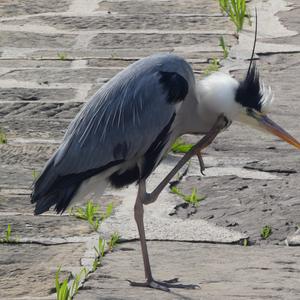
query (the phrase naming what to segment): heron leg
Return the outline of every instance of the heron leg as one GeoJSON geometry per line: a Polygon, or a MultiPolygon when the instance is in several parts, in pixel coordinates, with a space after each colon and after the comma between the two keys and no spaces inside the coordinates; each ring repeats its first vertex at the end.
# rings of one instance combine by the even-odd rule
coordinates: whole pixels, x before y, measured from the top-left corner
{"type": "Polygon", "coordinates": [[[198,156],[201,172],[205,171],[204,170],[204,165],[201,154],[201,150],[205,148],[212,143],[215,138],[218,134],[224,128],[225,124],[225,120],[223,115],[220,115],[211,130],[182,157],[176,165],[161,182],[151,193],[146,193],[142,199],[142,203],[146,205],[152,203],[156,200],[163,189],[182,167],[189,161],[192,156],[196,155],[198,156]]]}
{"type": "Polygon", "coordinates": [[[144,213],[143,202],[143,198],[146,192],[145,181],[141,180],[139,184],[138,192],[134,208],[134,215],[135,219],[138,229],[140,240],[141,246],[144,265],[145,275],[146,281],[149,282],[153,280],[152,275],[151,269],[148,252],[146,242],[143,217],[144,213]]]}
{"type": "Polygon", "coordinates": [[[147,247],[145,234],[143,217],[144,213],[143,202],[143,198],[147,195],[146,191],[145,180],[141,180],[139,184],[138,192],[134,208],[134,212],[135,220],[137,225],[140,238],[142,253],[144,265],[145,276],[146,282],[135,282],[128,280],[131,286],[144,287],[149,287],[166,291],[170,291],[169,288],[179,288],[194,289],[198,287],[197,285],[190,285],[178,284],[178,279],[176,278],[171,280],[163,281],[157,281],[153,279],[151,269],[147,247]]]}

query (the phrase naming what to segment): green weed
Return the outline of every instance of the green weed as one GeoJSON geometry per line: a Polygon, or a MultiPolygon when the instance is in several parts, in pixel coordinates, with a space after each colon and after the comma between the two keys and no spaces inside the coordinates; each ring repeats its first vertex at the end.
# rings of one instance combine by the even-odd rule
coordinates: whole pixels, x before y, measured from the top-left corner
{"type": "Polygon", "coordinates": [[[4,237],[2,238],[0,238],[0,243],[17,243],[18,241],[18,239],[12,238],[12,235],[11,224],[9,224],[8,223],[7,228],[4,233],[4,237]]]}
{"type": "Polygon", "coordinates": [[[109,241],[108,240],[108,245],[109,251],[112,251],[113,249],[117,244],[119,242],[120,236],[119,234],[115,232],[115,233],[112,234],[109,241]]]}
{"type": "Polygon", "coordinates": [[[104,213],[101,213],[101,221],[102,221],[110,217],[113,211],[113,203],[109,203],[111,204],[108,204],[104,213]]]}
{"type": "Polygon", "coordinates": [[[272,233],[272,229],[271,226],[267,225],[265,226],[261,229],[261,230],[260,234],[263,239],[267,239],[272,233]]]}
{"type": "Polygon", "coordinates": [[[2,129],[0,129],[0,144],[7,144],[7,139],[6,135],[2,129]]]}
{"type": "Polygon", "coordinates": [[[39,175],[39,172],[38,172],[34,169],[32,172],[32,176],[35,181],[38,177],[39,175]]]}
{"type": "Polygon", "coordinates": [[[185,143],[182,139],[178,138],[174,143],[171,148],[171,151],[174,153],[186,153],[195,145],[193,144],[185,143]]]}
{"type": "Polygon", "coordinates": [[[93,263],[93,273],[101,264],[102,258],[104,257],[105,253],[106,241],[100,238],[99,237],[97,248],[96,246],[94,247],[96,254],[96,256],[93,263]]]}
{"type": "Polygon", "coordinates": [[[81,269],[80,273],[75,275],[75,277],[70,287],[69,284],[69,278],[64,279],[61,283],[59,277],[61,270],[61,265],[56,272],[55,280],[56,292],[57,300],[71,300],[77,294],[79,287],[80,282],[84,280],[87,276],[88,272],[86,268],[81,269]]]}
{"type": "Polygon", "coordinates": [[[208,66],[203,72],[205,76],[207,76],[214,72],[217,72],[219,70],[220,66],[219,60],[215,58],[213,58],[210,62],[208,66]]]}
{"type": "Polygon", "coordinates": [[[231,21],[235,24],[236,27],[236,31],[239,32],[243,29],[245,18],[248,18],[250,21],[250,16],[247,12],[246,4],[246,0],[219,0],[219,5],[222,13],[223,13],[229,17],[231,21]]]}
{"type": "Polygon", "coordinates": [[[198,206],[200,201],[204,200],[207,197],[205,196],[199,196],[197,193],[197,192],[196,188],[193,188],[192,193],[188,195],[184,194],[180,191],[178,187],[174,186],[171,188],[171,192],[181,197],[184,201],[189,203],[195,206],[198,206]]]}
{"type": "Polygon", "coordinates": [[[112,203],[108,204],[104,212],[101,212],[100,207],[98,204],[94,204],[93,201],[88,201],[85,207],[86,208],[78,207],[71,208],[69,214],[76,217],[77,218],[88,221],[89,225],[90,224],[94,231],[98,231],[99,228],[102,221],[111,216],[113,209],[113,205],[112,203]]]}
{"type": "Polygon", "coordinates": [[[226,44],[224,39],[222,35],[219,40],[220,44],[219,42],[219,46],[222,48],[223,52],[223,56],[225,60],[227,58],[229,54],[229,50],[227,45],[226,44]]]}
{"type": "Polygon", "coordinates": [[[60,53],[57,53],[58,58],[61,60],[65,60],[67,58],[67,54],[63,52],[58,52],[60,53]]]}
{"type": "Polygon", "coordinates": [[[98,231],[100,224],[101,219],[100,218],[100,209],[99,205],[94,205],[93,201],[88,201],[84,209],[81,207],[71,208],[70,214],[76,217],[77,218],[88,221],[89,225],[90,224],[94,231],[98,231]]]}

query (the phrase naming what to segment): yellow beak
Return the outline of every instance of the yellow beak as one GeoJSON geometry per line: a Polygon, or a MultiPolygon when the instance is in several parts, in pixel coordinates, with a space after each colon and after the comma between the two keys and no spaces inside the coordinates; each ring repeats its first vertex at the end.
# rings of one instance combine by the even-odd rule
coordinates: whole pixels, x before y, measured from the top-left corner
{"type": "Polygon", "coordinates": [[[277,124],[269,118],[266,115],[253,110],[248,110],[250,111],[247,111],[248,116],[249,116],[253,118],[258,122],[259,127],[271,133],[272,134],[277,136],[283,140],[299,149],[300,149],[300,143],[293,137],[287,132],[277,124]]]}

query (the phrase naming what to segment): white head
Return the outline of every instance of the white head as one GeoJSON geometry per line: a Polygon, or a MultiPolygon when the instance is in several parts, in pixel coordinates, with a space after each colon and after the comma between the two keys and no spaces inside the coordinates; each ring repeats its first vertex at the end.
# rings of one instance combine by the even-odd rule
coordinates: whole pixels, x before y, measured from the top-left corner
{"type": "Polygon", "coordinates": [[[214,116],[222,114],[227,118],[229,122],[238,121],[260,130],[274,134],[278,136],[284,140],[300,149],[300,143],[291,136],[278,125],[268,118],[266,114],[269,110],[273,100],[273,95],[270,87],[266,88],[264,84],[260,81],[259,74],[256,67],[254,63],[248,71],[245,79],[239,82],[227,74],[219,72],[214,73],[197,83],[197,92],[200,108],[208,112],[206,117],[214,116]]]}

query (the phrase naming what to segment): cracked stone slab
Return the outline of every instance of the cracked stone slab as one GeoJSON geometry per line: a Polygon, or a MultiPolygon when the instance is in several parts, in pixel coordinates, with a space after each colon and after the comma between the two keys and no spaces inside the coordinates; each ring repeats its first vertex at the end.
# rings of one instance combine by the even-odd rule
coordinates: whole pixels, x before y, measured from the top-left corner
{"type": "Polygon", "coordinates": [[[172,0],[162,1],[152,0],[150,1],[146,0],[133,2],[126,0],[117,2],[115,1],[102,1],[99,3],[98,10],[103,11],[108,11],[112,13],[127,14],[135,14],[139,13],[146,14],[153,14],[151,13],[160,14],[205,14],[210,14],[222,16],[219,11],[219,7],[217,3],[209,0],[205,0],[201,1],[201,6],[197,0],[188,1],[188,5],[184,2],[179,0],[171,1],[172,0]]]}
{"type": "MultiPolygon", "coordinates": [[[[31,215],[25,215],[21,216],[17,215],[0,215],[0,231],[1,233],[5,231],[8,224],[11,224],[12,234],[12,238],[18,238],[35,240],[44,239],[49,239],[59,237],[73,237],[74,235],[79,236],[85,236],[92,232],[92,230],[87,222],[77,219],[74,217],[47,214],[42,216],[34,216],[32,212],[31,215]]],[[[28,198],[27,206],[32,208],[31,210],[33,213],[33,205],[31,205],[28,198]]],[[[24,205],[26,211],[26,202],[24,205]]]]}
{"type": "Polygon", "coordinates": [[[67,59],[69,58],[68,57],[64,60],[59,59],[58,53],[56,51],[55,54],[52,59],[44,59],[40,57],[35,59],[6,59],[4,58],[0,59],[0,68],[4,68],[13,69],[15,68],[17,63],[18,69],[23,68],[45,68],[43,67],[50,68],[67,68],[71,67],[72,61],[67,59]]]}
{"type": "Polygon", "coordinates": [[[286,244],[289,246],[300,246],[300,230],[299,228],[296,232],[288,236],[286,240],[286,244]]]}
{"type": "Polygon", "coordinates": [[[300,295],[300,280],[299,273],[300,255],[296,248],[275,246],[251,247],[174,242],[150,241],[148,245],[153,274],[157,280],[168,280],[177,276],[182,284],[197,284],[201,287],[195,290],[173,289],[169,293],[147,288],[131,287],[127,280],[140,281],[144,280],[143,266],[139,242],[121,243],[116,250],[106,256],[101,267],[94,273],[90,275],[83,289],[79,291],[76,299],[81,300],[87,299],[94,300],[125,300],[129,299],[133,300],[142,299],[148,300],[159,299],[169,300],[182,299],[206,299],[210,300],[225,299],[229,300],[244,299],[282,299],[298,300],[300,295]]]}
{"type": "MultiPolygon", "coordinates": [[[[235,243],[247,238],[247,235],[222,227],[217,226],[204,220],[184,220],[177,218],[172,218],[169,214],[177,203],[175,197],[165,189],[160,195],[157,201],[145,207],[144,218],[145,224],[145,228],[147,239],[154,240],[172,240],[195,241],[209,242],[230,243],[235,243]]],[[[106,237],[112,232],[117,232],[121,235],[122,239],[129,240],[138,238],[138,235],[133,215],[133,208],[137,191],[136,186],[131,185],[125,189],[113,191],[114,194],[123,199],[121,205],[117,208],[114,215],[103,223],[101,227],[101,231],[106,237]]],[[[153,189],[166,174],[170,171],[173,166],[165,161],[154,171],[147,189],[153,189]]]]}
{"type": "Polygon", "coordinates": [[[38,1],[34,0],[26,0],[26,2],[19,0],[1,0],[0,15],[3,17],[10,17],[23,15],[34,14],[49,12],[58,12],[67,10],[71,2],[70,0],[62,0],[58,2],[43,0],[38,1]]]}
{"type": "Polygon", "coordinates": [[[20,32],[0,31],[1,45],[6,47],[35,48],[65,48],[72,47],[75,42],[76,35],[72,34],[65,35],[61,34],[44,34],[25,32],[20,32]]]}
{"type": "MultiPolygon", "coordinates": [[[[45,144],[46,140],[50,145],[54,143],[59,144],[68,125],[71,121],[71,119],[52,119],[46,120],[42,118],[31,119],[30,123],[26,120],[13,118],[0,118],[0,127],[7,135],[8,140],[8,144],[12,143],[29,143],[33,141],[37,144],[45,144]],[[51,131],[48,130],[51,128],[51,131]]],[[[3,149],[5,146],[3,144],[3,149]]]]}
{"type": "MultiPolygon", "coordinates": [[[[91,41],[89,46],[93,48],[93,49],[102,48],[116,49],[121,48],[151,48],[153,49],[163,47],[175,47],[181,45],[189,46],[190,45],[196,45],[200,44],[204,47],[214,46],[218,45],[221,34],[218,35],[216,34],[207,35],[203,34],[194,34],[166,33],[127,33],[102,33],[94,37],[91,41]]],[[[231,35],[227,34],[223,34],[228,44],[231,45],[235,43],[235,38],[231,35]]]]}
{"type": "Polygon", "coordinates": [[[29,24],[39,26],[43,26],[47,25],[59,30],[85,30],[89,31],[104,30],[114,30],[118,29],[127,30],[149,30],[153,29],[158,30],[189,30],[193,27],[193,30],[211,31],[222,30],[226,28],[230,29],[234,32],[234,28],[227,17],[213,16],[204,18],[203,16],[195,15],[177,15],[165,14],[163,23],[155,14],[140,14],[132,14],[128,15],[108,14],[101,16],[80,17],[66,16],[52,16],[34,17],[25,20],[11,21],[3,21],[2,25],[18,25],[29,24]]]}
{"type": "Polygon", "coordinates": [[[26,102],[22,103],[18,102],[13,102],[11,103],[0,103],[0,116],[4,118],[16,118],[21,117],[28,121],[29,120],[37,115],[42,119],[49,119],[53,118],[60,119],[73,119],[75,115],[79,112],[83,104],[79,102],[54,102],[48,103],[40,102],[42,103],[26,102]]]}
{"type": "Polygon", "coordinates": [[[101,82],[111,77],[117,73],[117,71],[112,69],[86,68],[81,69],[51,69],[51,73],[49,69],[23,69],[11,71],[1,76],[1,79],[6,80],[11,79],[23,81],[24,79],[28,81],[34,81],[47,84],[56,83],[76,83],[80,84],[84,83],[101,82]]]}
{"type": "Polygon", "coordinates": [[[267,42],[271,41],[272,43],[281,44],[295,44],[300,45],[300,39],[299,30],[300,32],[299,23],[299,18],[298,18],[300,11],[300,7],[296,5],[295,1],[289,8],[289,10],[285,11],[281,11],[276,14],[282,24],[289,30],[295,34],[293,35],[282,37],[275,38],[271,40],[270,39],[266,39],[263,41],[267,42]]]}
{"type": "Polygon", "coordinates": [[[55,274],[59,266],[62,265],[61,280],[67,278],[75,267],[80,267],[79,261],[85,250],[85,245],[79,243],[75,244],[54,245],[48,246],[32,244],[0,244],[0,264],[1,268],[0,277],[0,299],[43,299],[44,297],[48,299],[56,299],[55,290],[55,274]]]}
{"type": "Polygon", "coordinates": [[[46,145],[33,143],[27,144],[8,144],[10,143],[4,145],[0,145],[1,164],[6,167],[10,168],[9,164],[10,165],[16,166],[21,165],[22,170],[24,167],[30,170],[36,169],[37,167],[41,168],[44,164],[54,152],[57,148],[58,145],[48,144],[46,145]]]}
{"type": "Polygon", "coordinates": [[[47,101],[51,100],[52,101],[63,102],[70,99],[74,98],[76,94],[76,89],[50,89],[52,88],[47,89],[13,88],[2,88],[0,91],[0,103],[3,101],[21,101],[26,102],[31,101],[35,102],[36,101],[47,101]]]}

